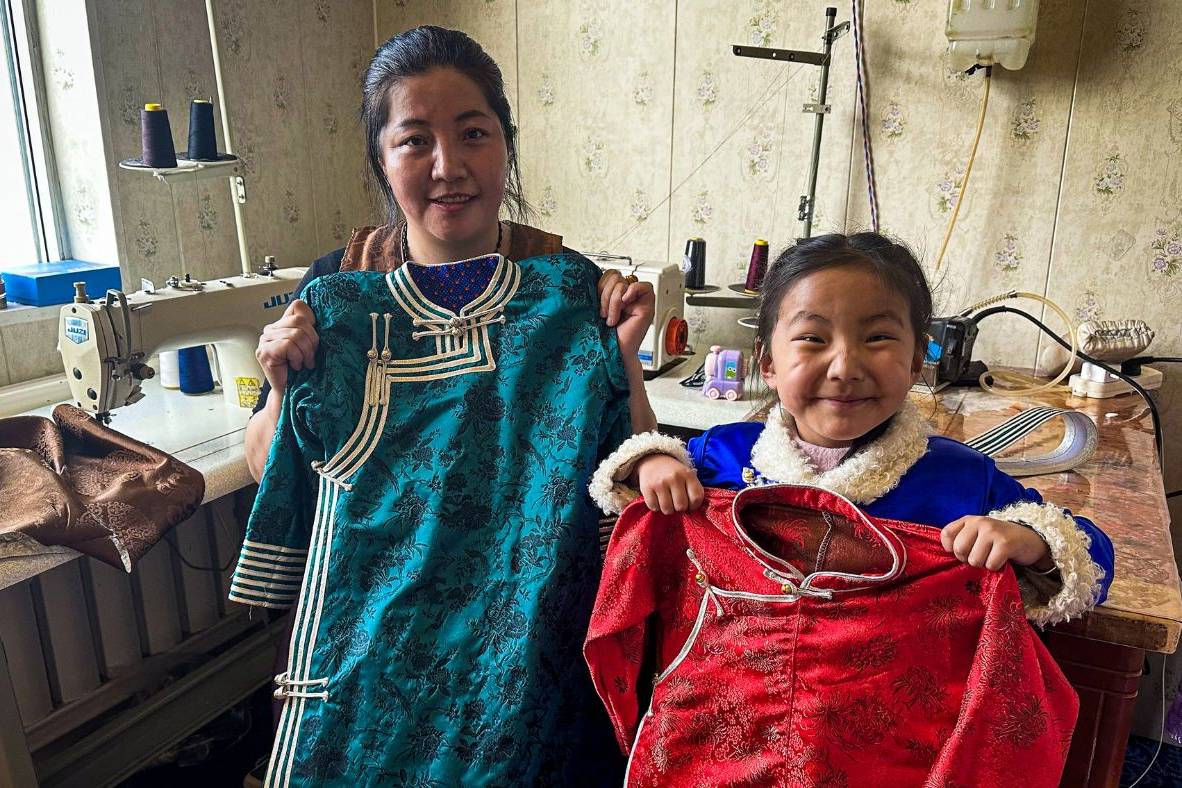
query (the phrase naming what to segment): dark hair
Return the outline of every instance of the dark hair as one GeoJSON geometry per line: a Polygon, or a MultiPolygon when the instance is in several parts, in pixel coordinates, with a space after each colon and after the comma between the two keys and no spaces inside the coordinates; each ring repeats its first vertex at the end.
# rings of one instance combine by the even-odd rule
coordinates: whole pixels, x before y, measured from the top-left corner
{"type": "Polygon", "coordinates": [[[916,353],[927,349],[923,339],[927,334],[932,316],[932,294],[924,272],[912,253],[906,246],[878,233],[863,232],[850,235],[830,234],[801,240],[781,252],[766,274],[761,287],[761,299],[758,315],[755,355],[758,359],[769,346],[778,320],[780,306],[786,294],[800,279],[818,271],[848,265],[861,265],[874,271],[890,289],[902,296],[908,303],[910,322],[916,338],[916,353]]]}
{"type": "Polygon", "coordinates": [[[525,219],[531,212],[522,192],[517,152],[517,130],[512,121],[511,110],[505,92],[502,73],[494,60],[471,38],[463,32],[434,26],[420,26],[393,36],[377,49],[365,73],[361,117],[365,132],[370,186],[382,195],[390,223],[399,218],[400,211],[384,172],[379,137],[389,117],[389,89],[403,79],[425,73],[436,68],[451,68],[463,74],[475,83],[498,118],[504,134],[508,155],[505,200],[514,219],[525,219]]]}

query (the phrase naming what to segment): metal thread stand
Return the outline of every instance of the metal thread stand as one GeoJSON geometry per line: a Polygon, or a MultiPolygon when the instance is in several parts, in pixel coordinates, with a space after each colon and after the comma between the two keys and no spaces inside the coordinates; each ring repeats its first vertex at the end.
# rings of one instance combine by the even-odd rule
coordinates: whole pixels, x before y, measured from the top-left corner
{"type": "Polygon", "coordinates": [[[257,276],[250,264],[244,223],[243,206],[246,202],[247,195],[244,177],[245,167],[234,153],[231,137],[221,65],[219,45],[214,10],[214,0],[206,0],[205,4],[211,45],[214,76],[217,88],[222,129],[225,158],[214,161],[197,161],[178,159],[177,167],[167,168],[145,167],[132,158],[124,161],[118,166],[131,171],[149,173],[170,187],[176,182],[189,182],[208,178],[229,177],[232,202],[242,276],[247,277],[257,276]]]}
{"type": "MultiPolygon", "coordinates": [[[[821,52],[733,45],[732,50],[735,56],[774,60],[786,63],[798,63],[819,66],[821,70],[817,102],[803,104],[803,112],[815,114],[813,138],[809,170],[807,193],[800,197],[798,219],[802,224],[801,239],[811,237],[815,206],[815,196],[825,115],[831,112],[831,106],[826,101],[833,43],[850,29],[850,22],[836,23],[837,8],[828,6],[825,10],[825,30],[823,36],[823,47],[821,52]]],[[[736,295],[689,294],[685,303],[695,306],[744,309],[751,309],[755,304],[753,296],[736,295]]]]}
{"type": "Polygon", "coordinates": [[[815,65],[821,68],[817,103],[806,103],[803,107],[804,113],[814,113],[815,119],[807,193],[801,196],[797,218],[802,222],[802,238],[810,238],[811,234],[821,145],[825,115],[831,112],[831,105],[826,103],[833,42],[849,31],[850,22],[835,24],[837,9],[829,6],[825,11],[825,31],[823,35],[823,51],[819,53],[803,51],[755,47],[733,46],[733,53],[740,57],[751,57],[815,65]]]}

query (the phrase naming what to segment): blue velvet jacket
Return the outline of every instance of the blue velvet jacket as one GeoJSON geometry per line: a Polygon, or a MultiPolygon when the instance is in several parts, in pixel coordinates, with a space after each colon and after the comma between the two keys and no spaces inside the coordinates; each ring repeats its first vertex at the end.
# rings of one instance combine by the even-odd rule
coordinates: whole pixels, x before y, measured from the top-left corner
{"type": "MultiPolygon", "coordinates": [[[[1081,560],[1084,550],[1103,575],[1088,581],[1096,605],[1105,600],[1113,575],[1115,554],[1109,537],[1091,521],[1044,502],[1041,495],[998,469],[991,458],[955,440],[916,431],[909,437],[891,429],[827,473],[817,475],[788,435],[787,429],[773,414],[768,423],[746,422],[717,426],[689,442],[688,450],[703,485],[735,490],[754,484],[774,482],[816,484],[847,496],[872,516],[925,524],[940,528],[966,515],[992,516],[1029,523],[1047,539],[1065,580],[1075,571],[1063,563],[1072,546],[1081,560]],[[875,477],[866,483],[858,475],[875,477]]],[[[1057,616],[1041,623],[1053,623],[1057,616]]]]}

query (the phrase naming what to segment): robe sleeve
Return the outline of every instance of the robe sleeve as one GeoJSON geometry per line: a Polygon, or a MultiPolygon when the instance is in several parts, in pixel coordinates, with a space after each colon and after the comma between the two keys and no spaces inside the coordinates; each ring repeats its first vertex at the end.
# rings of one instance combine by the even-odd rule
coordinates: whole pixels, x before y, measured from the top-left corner
{"type": "Polygon", "coordinates": [[[632,435],[616,445],[617,449],[601,461],[591,480],[589,491],[596,505],[607,514],[617,514],[640,495],[640,491],[626,482],[638,460],[647,456],[659,453],[668,455],[693,468],[684,444],[680,439],[654,431],[632,435]]]}
{"type": "Polygon", "coordinates": [[[667,547],[680,539],[658,539],[664,529],[671,532],[669,519],[649,512],[641,500],[623,511],[612,535],[583,651],[597,692],[607,711],[621,749],[625,754],[630,751],[638,730],[641,673],[650,618],[657,610],[660,581],[659,572],[672,562],[661,560],[663,554],[671,551],[667,547]]]}
{"type": "Polygon", "coordinates": [[[608,400],[605,405],[600,429],[596,460],[598,464],[616,447],[625,441],[632,435],[629,385],[614,330],[602,325],[601,330],[601,340],[607,369],[608,387],[608,400]]]}
{"type": "Polygon", "coordinates": [[[286,392],[274,437],[248,524],[242,550],[232,580],[229,598],[233,601],[251,605],[282,609],[292,606],[298,597],[307,558],[316,503],[314,495],[317,485],[302,448],[294,401],[298,399],[298,388],[290,387],[286,392]]]}
{"type": "MultiPolygon", "coordinates": [[[[308,419],[316,407],[313,380],[315,371],[306,369],[290,372],[276,428],[247,526],[244,542],[231,583],[229,600],[245,604],[280,609],[290,608],[298,599],[306,565],[317,504],[318,479],[311,467],[311,459],[323,459],[319,440],[308,419]]],[[[317,288],[312,286],[306,296],[315,314],[319,308],[316,297],[317,288]]],[[[323,367],[322,343],[317,354],[317,367],[323,367]]]]}
{"type": "Polygon", "coordinates": [[[942,744],[925,785],[953,784],[967,775],[978,775],[987,785],[986,775],[996,775],[1000,786],[1003,776],[1021,774],[1022,786],[1059,786],[1078,713],[1078,696],[1040,639],[1030,636],[1020,597],[1009,570],[989,574],[982,595],[984,618],[955,726],[942,744]]]}
{"type": "Polygon", "coordinates": [[[1104,601],[1113,578],[1114,552],[1110,538],[1091,521],[1045,501],[1036,490],[1023,487],[1017,480],[1000,471],[990,459],[986,471],[986,511],[988,517],[1020,523],[1034,529],[1047,542],[1057,569],[1057,577],[1041,575],[1016,566],[1026,605],[1028,618],[1037,625],[1050,625],[1077,617],[1104,601]]]}

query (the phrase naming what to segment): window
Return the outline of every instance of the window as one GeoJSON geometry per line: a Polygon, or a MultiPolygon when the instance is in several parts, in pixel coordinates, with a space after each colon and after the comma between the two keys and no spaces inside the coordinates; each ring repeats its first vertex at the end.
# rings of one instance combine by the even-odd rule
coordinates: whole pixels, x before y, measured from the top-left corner
{"type": "Polygon", "coordinates": [[[47,129],[44,124],[41,66],[36,47],[36,28],[32,2],[24,3],[19,0],[0,0],[0,17],[3,57],[0,61],[0,215],[0,269],[60,259],[68,255],[61,233],[62,225],[56,213],[56,183],[47,129]]]}

